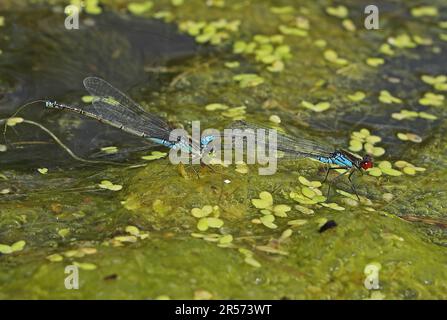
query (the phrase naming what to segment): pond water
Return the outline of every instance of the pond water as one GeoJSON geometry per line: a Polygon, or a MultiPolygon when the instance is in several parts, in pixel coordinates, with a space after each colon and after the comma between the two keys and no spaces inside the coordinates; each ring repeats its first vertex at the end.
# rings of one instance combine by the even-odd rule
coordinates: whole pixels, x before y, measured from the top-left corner
{"type": "Polygon", "coordinates": [[[109,298],[148,299],[447,299],[447,187],[446,93],[447,89],[447,6],[445,1],[380,1],[378,30],[364,28],[366,1],[261,1],[233,0],[85,1],[79,15],[79,29],[66,30],[64,22],[69,1],[3,1],[0,5],[0,120],[2,135],[0,142],[0,299],[109,298]],[[192,121],[200,121],[201,127],[223,129],[237,119],[277,127],[294,136],[314,139],[361,155],[372,153],[376,166],[353,180],[361,200],[354,194],[346,180],[339,179],[328,198],[322,163],[306,159],[280,163],[275,175],[259,176],[257,166],[243,164],[194,168],[170,164],[165,148],[76,114],[43,108],[45,99],[80,107],[91,100],[81,82],[87,76],[101,77],[130,96],[146,110],[161,116],[175,126],[189,128],[192,121]],[[68,264],[79,267],[79,290],[69,290],[64,286],[68,264]],[[377,286],[373,288],[365,284],[373,273],[377,286]]]}

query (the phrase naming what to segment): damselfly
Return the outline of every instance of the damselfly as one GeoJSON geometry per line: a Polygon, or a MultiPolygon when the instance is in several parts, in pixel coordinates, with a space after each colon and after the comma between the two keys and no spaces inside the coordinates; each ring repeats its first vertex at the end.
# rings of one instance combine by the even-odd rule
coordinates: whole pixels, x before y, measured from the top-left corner
{"type": "MultiPolygon", "coordinates": [[[[276,149],[281,156],[279,159],[288,160],[302,158],[311,158],[328,165],[325,177],[323,183],[327,180],[328,175],[331,170],[340,169],[346,170],[330,182],[328,190],[328,195],[333,182],[348,173],[348,179],[355,194],[359,197],[352,181],[352,177],[355,172],[361,172],[373,167],[373,158],[368,154],[361,158],[343,149],[338,149],[303,138],[296,137],[276,132],[276,149]]],[[[261,129],[265,130],[265,135],[269,136],[269,131],[274,129],[244,122],[245,121],[235,121],[230,128],[240,130],[236,131],[233,130],[232,134],[235,138],[238,134],[242,137],[247,137],[247,131],[255,134],[257,130],[261,129]]],[[[269,141],[264,142],[269,144],[269,141]]]]}
{"type": "Polygon", "coordinates": [[[55,102],[47,101],[45,107],[53,109],[64,110],[77,113],[96,120],[134,135],[146,139],[174,150],[181,150],[189,154],[193,157],[202,157],[201,149],[207,146],[202,143],[208,143],[206,138],[201,142],[193,141],[190,136],[184,137],[180,137],[173,141],[170,140],[170,134],[173,129],[166,121],[156,115],[147,112],[140,106],[123,93],[104,80],[96,77],[86,77],[83,82],[86,89],[93,97],[92,105],[80,108],[66,105],[55,102]]]}

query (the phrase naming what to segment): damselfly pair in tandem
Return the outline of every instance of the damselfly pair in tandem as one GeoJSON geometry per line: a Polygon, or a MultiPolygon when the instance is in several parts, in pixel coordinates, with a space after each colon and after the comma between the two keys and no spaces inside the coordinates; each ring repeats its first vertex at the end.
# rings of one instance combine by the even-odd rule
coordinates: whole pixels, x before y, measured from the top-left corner
{"type": "MultiPolygon", "coordinates": [[[[204,136],[198,140],[188,136],[171,140],[172,127],[163,119],[142,109],[139,105],[123,93],[104,80],[96,77],[87,77],[83,82],[86,89],[93,97],[92,105],[80,108],[49,101],[46,102],[46,108],[64,110],[77,113],[117,128],[131,134],[151,141],[174,150],[180,150],[190,154],[192,158],[202,159],[205,153],[209,151],[211,144],[216,137],[212,135],[204,136]]],[[[361,158],[351,153],[341,149],[337,149],[306,139],[282,134],[275,132],[277,138],[276,147],[283,155],[282,160],[293,160],[301,158],[311,158],[328,165],[326,176],[324,180],[326,180],[330,171],[334,169],[346,169],[340,176],[347,174],[353,190],[357,193],[352,183],[351,178],[354,173],[373,167],[373,160],[368,154],[361,158]]],[[[246,131],[254,132],[253,130],[263,129],[268,132],[275,129],[258,126],[241,121],[237,121],[230,127],[240,133],[233,134],[236,139],[238,134],[246,135],[246,131]]]]}

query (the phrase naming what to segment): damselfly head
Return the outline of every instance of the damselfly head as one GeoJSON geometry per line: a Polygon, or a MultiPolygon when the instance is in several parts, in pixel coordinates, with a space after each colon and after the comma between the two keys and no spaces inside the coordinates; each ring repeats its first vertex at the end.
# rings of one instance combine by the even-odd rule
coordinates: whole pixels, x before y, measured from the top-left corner
{"type": "Polygon", "coordinates": [[[365,170],[366,170],[373,167],[374,166],[373,159],[370,155],[365,155],[360,163],[360,167],[365,170]]]}

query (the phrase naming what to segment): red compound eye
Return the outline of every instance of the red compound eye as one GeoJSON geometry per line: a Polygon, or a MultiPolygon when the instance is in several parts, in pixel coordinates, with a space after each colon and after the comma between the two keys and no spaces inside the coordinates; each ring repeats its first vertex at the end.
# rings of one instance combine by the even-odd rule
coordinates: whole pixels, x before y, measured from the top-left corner
{"type": "Polygon", "coordinates": [[[363,161],[361,164],[362,169],[366,170],[373,167],[373,162],[371,161],[363,161]]]}

